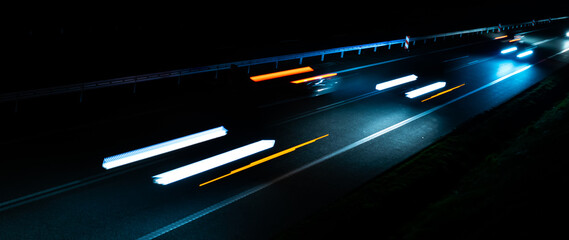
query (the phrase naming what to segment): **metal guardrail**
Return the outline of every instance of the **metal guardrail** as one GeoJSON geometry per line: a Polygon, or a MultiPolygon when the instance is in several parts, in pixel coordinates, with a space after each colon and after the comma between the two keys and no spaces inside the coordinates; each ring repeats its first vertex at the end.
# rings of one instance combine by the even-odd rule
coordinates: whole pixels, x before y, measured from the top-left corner
{"type": "MultiPolygon", "coordinates": [[[[74,92],[81,92],[100,88],[131,84],[167,78],[179,77],[193,74],[218,71],[229,69],[233,66],[240,67],[249,67],[255,65],[270,63],[275,63],[278,67],[278,62],[283,61],[298,60],[301,65],[303,58],[320,56],[323,62],[325,55],[340,53],[342,58],[345,52],[366,49],[375,48],[385,46],[392,47],[390,45],[399,44],[403,47],[405,39],[398,39],[387,41],[365,44],[343,47],[321,50],[270,57],[205,66],[174,70],[155,73],[109,79],[105,80],[39,89],[17,92],[0,94],[0,102],[15,101],[37,97],[74,92]]],[[[504,31],[534,25],[540,23],[545,23],[569,18],[569,16],[552,18],[535,21],[473,29],[468,30],[437,34],[426,36],[409,38],[413,45],[416,41],[432,39],[436,42],[437,38],[442,38],[459,35],[475,33],[483,34],[484,33],[495,32],[499,30],[504,31]]]]}

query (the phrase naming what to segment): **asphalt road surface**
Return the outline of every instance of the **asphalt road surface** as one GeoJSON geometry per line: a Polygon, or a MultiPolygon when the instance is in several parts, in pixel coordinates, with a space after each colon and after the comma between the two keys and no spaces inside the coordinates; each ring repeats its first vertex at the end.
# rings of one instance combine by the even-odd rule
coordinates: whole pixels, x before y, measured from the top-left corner
{"type": "MultiPolygon", "coordinates": [[[[84,128],[82,136],[75,136],[72,130],[60,134],[68,139],[49,146],[58,150],[46,150],[45,157],[51,160],[32,166],[20,162],[20,166],[5,170],[0,209],[0,239],[241,239],[267,239],[424,148],[472,117],[510,99],[559,68],[569,63],[569,38],[563,35],[568,28],[557,27],[524,34],[522,40],[525,47],[533,48],[533,54],[519,59],[515,54],[500,54],[500,50],[514,44],[503,40],[479,41],[441,50],[404,53],[389,60],[327,65],[317,70],[337,73],[337,83],[322,91],[323,95],[309,97],[298,93],[282,96],[282,92],[297,91],[288,84],[261,83],[242,93],[251,95],[245,100],[233,95],[234,103],[207,104],[198,111],[177,108],[141,114],[131,121],[146,121],[132,130],[127,123],[112,120],[84,128]],[[227,128],[227,135],[179,150],[108,170],[100,167],[105,157],[220,126],[227,128]],[[275,140],[274,147],[167,185],[154,184],[153,176],[260,140],[275,140]],[[381,91],[374,90],[376,84],[415,73],[417,80],[381,91]],[[446,82],[445,87],[412,99],[406,97],[405,93],[439,81],[446,82]],[[75,140],[92,143],[71,155],[65,153],[75,140]],[[115,125],[112,131],[105,131],[109,125],[115,125]],[[96,141],[84,140],[93,137],[96,141]]],[[[38,144],[59,132],[36,137],[36,142],[26,146],[31,153],[38,144]]]]}

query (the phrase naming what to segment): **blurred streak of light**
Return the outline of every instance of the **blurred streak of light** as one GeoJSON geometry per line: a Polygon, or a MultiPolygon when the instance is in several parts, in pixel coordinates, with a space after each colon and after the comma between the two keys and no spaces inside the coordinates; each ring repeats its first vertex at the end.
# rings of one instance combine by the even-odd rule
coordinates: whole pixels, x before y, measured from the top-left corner
{"type": "Polygon", "coordinates": [[[522,58],[530,55],[534,53],[533,52],[532,50],[528,50],[528,51],[523,52],[517,55],[518,58],[522,58]]]}
{"type": "Polygon", "coordinates": [[[307,78],[293,81],[290,82],[296,84],[307,82],[317,80],[321,80],[319,79],[335,76],[338,74],[336,73],[329,73],[331,74],[327,74],[311,77],[307,78]]]}
{"type": "Polygon", "coordinates": [[[260,75],[250,77],[250,79],[254,81],[254,82],[258,82],[277,78],[294,75],[314,71],[311,67],[301,67],[303,68],[299,68],[287,70],[276,72],[260,75]]]}
{"type": "Polygon", "coordinates": [[[412,74],[413,75],[410,75],[392,80],[386,82],[380,83],[376,85],[376,90],[382,90],[396,86],[413,81],[414,81],[418,78],[416,75],[412,74]]]}
{"type": "Polygon", "coordinates": [[[269,156],[253,162],[243,167],[233,170],[229,173],[211,180],[200,184],[199,186],[201,187],[208,184],[219,180],[229,176],[250,168],[254,166],[258,165],[284,155],[294,151],[299,148],[315,142],[319,140],[328,136],[330,135],[328,134],[322,136],[306,142],[287,149],[271,155],[269,156]]]}
{"type": "Polygon", "coordinates": [[[517,50],[517,47],[513,46],[515,47],[506,48],[508,49],[503,49],[501,52],[501,54],[504,54],[512,52],[517,50]]]}
{"type": "Polygon", "coordinates": [[[438,82],[431,84],[421,88],[405,93],[407,98],[414,98],[425,94],[442,88],[446,86],[446,82],[438,82]]]}
{"type": "Polygon", "coordinates": [[[273,147],[275,143],[275,140],[262,140],[218,155],[200,161],[159,174],[154,176],[154,183],[165,185],[175,182],[220,166],[234,161],[254,154],[273,147]]]}
{"type": "Polygon", "coordinates": [[[421,102],[424,102],[437,97],[441,95],[445,94],[461,87],[465,85],[466,84],[462,84],[460,85],[447,90],[443,91],[432,96],[428,98],[422,100],[421,102]]]}
{"type": "Polygon", "coordinates": [[[102,166],[107,170],[113,168],[121,166],[155,156],[165,153],[173,151],[193,145],[226,135],[228,130],[221,126],[219,127],[204,131],[168,141],[142,148],[116,155],[104,158],[102,166]]]}

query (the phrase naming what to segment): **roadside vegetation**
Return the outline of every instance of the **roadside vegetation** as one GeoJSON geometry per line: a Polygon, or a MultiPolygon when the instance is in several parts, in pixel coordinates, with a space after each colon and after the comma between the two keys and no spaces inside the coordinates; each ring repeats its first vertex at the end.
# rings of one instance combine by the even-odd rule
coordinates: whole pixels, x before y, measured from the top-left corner
{"type": "Polygon", "coordinates": [[[564,235],[565,219],[569,210],[566,191],[569,185],[567,149],[569,151],[569,67],[568,65],[506,103],[482,114],[461,125],[453,132],[399,165],[371,180],[364,185],[279,235],[279,239],[367,238],[376,239],[486,239],[505,238],[509,239],[550,238],[564,235]]]}

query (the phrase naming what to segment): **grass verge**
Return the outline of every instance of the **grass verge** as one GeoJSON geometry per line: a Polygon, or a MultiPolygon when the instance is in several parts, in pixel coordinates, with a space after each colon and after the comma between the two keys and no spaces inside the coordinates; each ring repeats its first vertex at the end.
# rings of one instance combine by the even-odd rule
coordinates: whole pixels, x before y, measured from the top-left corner
{"type": "Polygon", "coordinates": [[[563,233],[563,218],[568,211],[566,194],[569,178],[565,173],[569,166],[564,148],[569,142],[569,86],[569,66],[566,66],[501,106],[486,112],[463,124],[453,132],[399,165],[384,173],[279,235],[278,239],[315,238],[355,238],[410,239],[475,239],[504,237],[509,238],[539,238],[557,236],[563,233]]]}

